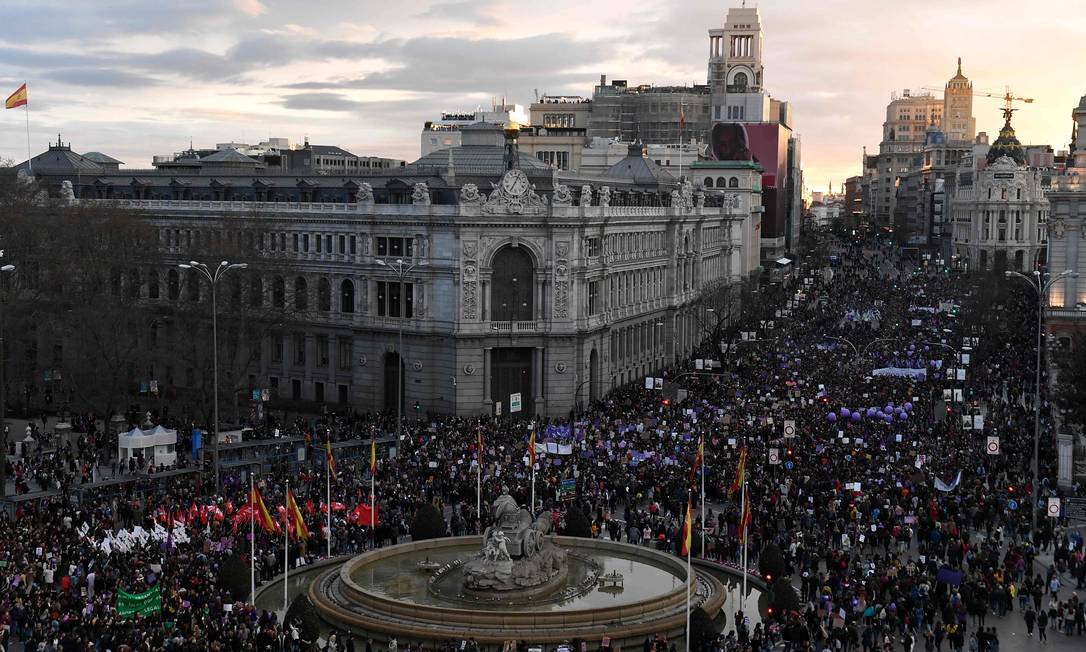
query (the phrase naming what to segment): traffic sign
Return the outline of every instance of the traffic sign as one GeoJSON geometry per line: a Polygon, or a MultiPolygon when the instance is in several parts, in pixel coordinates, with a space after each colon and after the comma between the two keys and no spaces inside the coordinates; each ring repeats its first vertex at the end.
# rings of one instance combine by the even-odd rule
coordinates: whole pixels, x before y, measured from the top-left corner
{"type": "Polygon", "coordinates": [[[784,420],[784,437],[789,438],[795,437],[796,433],[796,424],[794,420],[784,420]]]}
{"type": "Polygon", "coordinates": [[[784,465],[787,470],[792,470],[794,466],[793,462],[791,460],[787,461],[786,461],[784,465]]]}
{"type": "Polygon", "coordinates": [[[986,450],[989,455],[996,455],[1000,454],[1000,442],[998,436],[988,436],[987,441],[986,450]]]}
{"type": "Polygon", "coordinates": [[[1060,498],[1056,497],[1049,497],[1046,512],[1049,518],[1059,518],[1061,510],[1060,502],[1060,498]]]}
{"type": "Polygon", "coordinates": [[[1007,507],[1012,511],[1016,511],[1018,508],[1018,503],[1016,500],[1012,499],[1008,500],[1007,507]]]}
{"type": "Polygon", "coordinates": [[[779,448],[770,448],[768,455],[768,463],[771,465],[780,465],[779,448]]]}

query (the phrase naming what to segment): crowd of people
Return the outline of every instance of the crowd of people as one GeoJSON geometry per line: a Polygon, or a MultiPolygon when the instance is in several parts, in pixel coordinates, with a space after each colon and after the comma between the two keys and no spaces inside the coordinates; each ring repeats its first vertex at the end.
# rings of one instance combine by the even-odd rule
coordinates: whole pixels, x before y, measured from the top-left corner
{"type": "MultiPolygon", "coordinates": [[[[614,389],[571,421],[441,417],[406,420],[394,456],[381,455],[373,481],[378,507],[376,527],[352,514],[370,501],[370,459],[365,444],[336,460],[338,474],[326,504],[324,442],[386,440],[395,433],[394,417],[355,414],[257,424],[254,437],[304,436],[310,462],[298,468],[288,455],[254,482],[277,523],[286,508],[286,477],[313,536],[284,543],[281,531],[256,528],[254,565],[258,584],[282,573],[286,545],[291,566],[403,541],[426,504],[435,506],[447,535],[478,533],[488,524],[488,503],[507,489],[522,505],[532,496],[527,446],[533,430],[537,445],[536,508],[556,509],[562,530],[587,521],[587,534],[678,552],[686,504],[695,504],[694,554],[734,567],[742,562],[740,494],[750,499],[747,567],[756,573],[764,550],[780,549],[786,571],[772,581],[794,585],[796,603],[770,613],[729,613],[724,634],[698,640],[704,650],[766,651],[775,645],[832,652],[905,650],[1000,652],[996,623],[1018,610],[1031,635],[1082,635],[1085,572],[1082,537],[1043,514],[1031,532],[1033,404],[1033,331],[1035,304],[1022,289],[904,259],[896,247],[872,237],[836,240],[786,286],[768,294],[726,333],[716,332],[684,364],[662,373],[666,385],[686,389],[684,401],[640,383],[614,389]],[[742,450],[747,458],[745,491],[732,491],[742,450]],[[719,359],[720,369],[698,371],[693,359],[719,359]],[[692,469],[699,441],[705,443],[704,465],[692,469]],[[476,510],[479,459],[482,509],[476,510]],[[998,437],[998,454],[991,454],[989,437],[998,437]]],[[[0,517],[0,647],[17,640],[27,650],[216,649],[293,650],[308,644],[283,614],[254,607],[249,590],[249,481],[238,472],[224,472],[219,492],[211,472],[178,476],[149,492],[106,483],[73,502],[67,488],[91,480],[112,462],[91,418],[77,444],[16,460],[7,470],[8,481],[58,489],[56,496],[20,503],[16,515],[0,517]],[[161,610],[121,617],[116,596],[152,590],[161,594],[161,610]]],[[[326,638],[331,649],[373,649],[343,633],[326,638]]],[[[1044,446],[1040,478],[1054,478],[1054,459],[1044,446]]],[[[1040,495],[1056,491],[1046,479],[1040,495]]],[[[646,650],[669,644],[646,640],[646,650]]],[[[1047,409],[1041,425],[1052,432],[1047,409]]],[[[404,640],[399,649],[420,649],[404,640]]]]}

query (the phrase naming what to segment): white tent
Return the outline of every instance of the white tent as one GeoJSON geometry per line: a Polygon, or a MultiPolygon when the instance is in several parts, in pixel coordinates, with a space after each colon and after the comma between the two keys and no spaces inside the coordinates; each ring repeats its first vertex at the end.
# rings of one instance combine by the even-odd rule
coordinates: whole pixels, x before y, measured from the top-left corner
{"type": "Polygon", "coordinates": [[[142,456],[148,464],[159,465],[170,465],[176,462],[177,431],[164,428],[160,425],[148,431],[142,431],[137,427],[128,432],[118,434],[118,459],[125,464],[132,457],[142,456]]]}

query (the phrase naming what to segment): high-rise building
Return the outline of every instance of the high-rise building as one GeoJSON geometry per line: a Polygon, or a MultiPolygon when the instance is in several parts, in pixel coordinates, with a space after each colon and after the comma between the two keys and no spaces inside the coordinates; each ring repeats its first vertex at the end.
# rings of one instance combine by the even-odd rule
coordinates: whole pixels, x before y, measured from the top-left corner
{"type": "Polygon", "coordinates": [[[712,117],[714,121],[751,122],[775,121],[778,117],[772,113],[768,94],[765,90],[763,76],[764,69],[763,62],[764,33],[757,8],[729,8],[724,27],[709,30],[710,55],[708,65],[708,81],[711,92],[712,117]]]}
{"type": "Polygon", "coordinates": [[[973,96],[972,83],[962,73],[960,56],[956,75],[947,82],[944,92],[943,105],[943,119],[942,130],[949,142],[973,141],[976,131],[976,121],[973,115],[973,96]]]}
{"type": "Polygon", "coordinates": [[[1076,277],[1070,277],[1056,283],[1049,292],[1048,326],[1065,347],[1072,345],[1071,334],[1075,332],[1086,332],[1086,94],[1072,112],[1073,127],[1072,140],[1064,174],[1055,178],[1048,194],[1051,210],[1051,218],[1048,225],[1048,240],[1049,269],[1056,273],[1069,269],[1079,273],[1076,277]]]}
{"type": "Polygon", "coordinates": [[[877,173],[872,181],[871,192],[874,205],[867,207],[875,219],[885,224],[890,224],[894,213],[898,180],[915,166],[923,149],[928,126],[941,124],[943,107],[943,102],[930,94],[913,94],[906,88],[901,95],[893,94],[887,108],[877,163],[877,173]]]}

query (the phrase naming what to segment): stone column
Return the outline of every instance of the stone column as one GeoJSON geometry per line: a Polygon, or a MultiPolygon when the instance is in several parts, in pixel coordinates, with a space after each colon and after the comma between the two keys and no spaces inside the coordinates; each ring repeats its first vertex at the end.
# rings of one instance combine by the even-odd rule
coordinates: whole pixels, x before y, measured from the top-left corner
{"type": "Polygon", "coordinates": [[[483,352],[483,402],[486,408],[487,414],[492,414],[493,407],[493,403],[491,399],[491,375],[492,347],[484,347],[483,352]]]}
{"type": "Polygon", "coordinates": [[[1073,435],[1066,433],[1061,433],[1057,435],[1057,448],[1058,470],[1057,483],[1059,487],[1069,488],[1073,486],[1073,435]]]}
{"type": "Polygon", "coordinates": [[[533,383],[534,405],[534,414],[538,416],[544,414],[543,380],[544,347],[538,346],[533,349],[533,383]]]}

